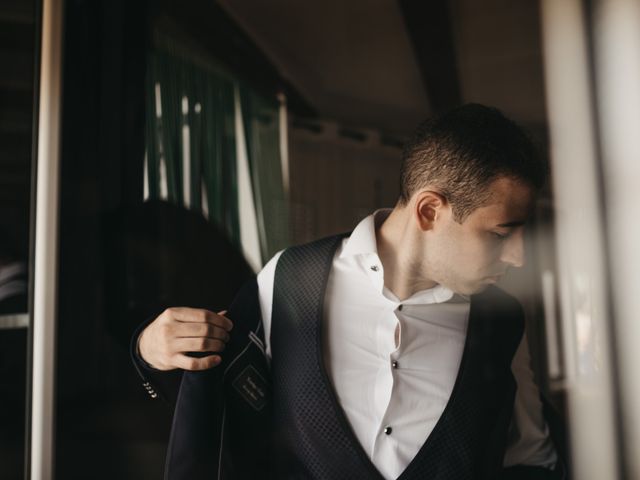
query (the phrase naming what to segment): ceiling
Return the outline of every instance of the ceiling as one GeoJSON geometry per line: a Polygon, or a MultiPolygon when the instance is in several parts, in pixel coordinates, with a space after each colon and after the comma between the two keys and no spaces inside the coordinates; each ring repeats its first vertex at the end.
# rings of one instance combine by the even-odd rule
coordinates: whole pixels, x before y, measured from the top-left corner
{"type": "Polygon", "coordinates": [[[433,112],[439,93],[429,88],[429,82],[456,83],[459,87],[459,102],[475,101],[496,106],[525,125],[542,125],[545,118],[538,8],[537,2],[514,2],[510,0],[454,0],[439,2],[448,15],[434,18],[430,10],[421,7],[420,0],[327,0],[320,2],[293,0],[272,0],[265,2],[250,0],[218,0],[219,4],[227,11],[263,51],[284,77],[292,83],[322,117],[351,126],[374,128],[393,133],[406,134],[419,121],[433,112]],[[453,64],[451,76],[433,62],[434,55],[446,51],[446,41],[454,45],[448,60],[453,64]],[[421,34],[441,29],[446,22],[444,34],[430,38],[421,34]],[[418,12],[407,20],[407,13],[418,12]]]}
{"type": "Polygon", "coordinates": [[[318,2],[287,0],[272,0],[268,2],[257,2],[250,0],[221,0],[221,4],[247,32],[281,71],[323,116],[351,124],[395,129],[413,125],[428,113],[429,107],[418,68],[400,9],[394,0],[355,0],[345,1],[333,0],[318,2]]]}

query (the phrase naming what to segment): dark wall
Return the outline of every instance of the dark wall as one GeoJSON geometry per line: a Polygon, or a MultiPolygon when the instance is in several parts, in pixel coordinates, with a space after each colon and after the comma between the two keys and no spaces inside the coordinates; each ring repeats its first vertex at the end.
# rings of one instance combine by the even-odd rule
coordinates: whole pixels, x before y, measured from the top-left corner
{"type": "Polygon", "coordinates": [[[171,416],[170,409],[159,400],[150,400],[131,364],[127,349],[134,327],[166,306],[180,304],[216,308],[226,307],[240,284],[251,275],[248,265],[217,228],[198,215],[168,203],[143,204],[143,187],[145,71],[150,15],[146,1],[103,0],[71,0],[66,2],[64,47],[59,278],[56,433],[56,478],[161,479],[171,416]]]}
{"type": "Polygon", "coordinates": [[[65,2],[61,178],[59,284],[56,420],[56,478],[80,478],[84,475],[97,478],[125,478],[136,473],[141,478],[160,478],[163,452],[161,439],[168,433],[169,412],[157,403],[147,401],[142,391],[136,389],[137,380],[128,362],[126,347],[108,334],[106,327],[111,320],[106,315],[110,299],[105,277],[103,216],[108,213],[132,202],[141,187],[142,163],[136,160],[143,156],[143,93],[145,37],[145,5],[141,2],[72,0],[65,2]],[[136,446],[147,454],[146,467],[137,459],[136,446]]]}
{"type": "MultiPolygon", "coordinates": [[[[32,139],[35,121],[34,112],[37,70],[35,66],[38,59],[39,1],[31,0],[0,0],[0,276],[0,316],[8,314],[24,314],[28,313],[27,266],[30,245],[31,203],[31,185],[33,150],[32,139]],[[21,262],[25,270],[18,274],[7,273],[6,267],[13,268],[17,262],[21,262]],[[17,290],[17,280],[24,282],[17,290]]],[[[0,320],[0,476],[7,479],[22,478],[25,467],[25,447],[27,424],[26,414],[28,363],[28,327],[14,328],[0,320]]]]}

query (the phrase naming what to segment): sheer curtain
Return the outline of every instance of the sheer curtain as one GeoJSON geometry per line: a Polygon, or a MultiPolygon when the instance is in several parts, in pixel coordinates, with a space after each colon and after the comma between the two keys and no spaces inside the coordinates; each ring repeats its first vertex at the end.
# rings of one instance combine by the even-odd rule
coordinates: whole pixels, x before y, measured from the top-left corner
{"type": "Polygon", "coordinates": [[[275,252],[289,245],[289,215],[283,180],[283,164],[281,148],[281,106],[277,97],[267,98],[204,55],[177,48],[176,43],[165,41],[148,56],[145,177],[145,199],[162,199],[202,213],[206,218],[222,227],[231,240],[242,250],[252,267],[257,271],[275,252]]]}
{"type": "Polygon", "coordinates": [[[289,216],[287,200],[283,180],[284,176],[280,138],[280,104],[276,98],[267,98],[258,94],[245,84],[242,84],[239,89],[241,109],[255,201],[260,242],[260,252],[265,261],[289,244],[289,216]]]}

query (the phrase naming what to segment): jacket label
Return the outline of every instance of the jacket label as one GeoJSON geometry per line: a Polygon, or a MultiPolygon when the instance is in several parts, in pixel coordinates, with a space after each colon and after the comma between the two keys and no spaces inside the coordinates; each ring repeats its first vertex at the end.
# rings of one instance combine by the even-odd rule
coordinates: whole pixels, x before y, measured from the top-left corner
{"type": "Polygon", "coordinates": [[[253,366],[249,365],[233,380],[232,385],[237,392],[257,411],[260,411],[265,405],[267,401],[267,382],[258,372],[253,366]]]}

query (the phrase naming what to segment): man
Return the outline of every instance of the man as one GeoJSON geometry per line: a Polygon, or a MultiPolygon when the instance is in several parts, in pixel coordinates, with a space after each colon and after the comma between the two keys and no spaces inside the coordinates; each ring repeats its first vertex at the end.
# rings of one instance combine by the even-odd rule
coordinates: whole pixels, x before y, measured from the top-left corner
{"type": "Polygon", "coordinates": [[[349,236],[337,236],[278,253],[260,272],[255,283],[242,290],[226,314],[187,308],[168,309],[148,325],[139,337],[140,369],[145,379],[156,370],[186,369],[179,394],[167,464],[169,478],[350,478],[419,479],[559,478],[556,453],[542,415],[538,390],[532,380],[519,303],[492,285],[511,267],[523,266],[523,230],[548,169],[522,131],[497,110],[479,105],[466,105],[422,124],[404,150],[400,198],[393,210],[381,210],[364,219],[349,236]]]}

